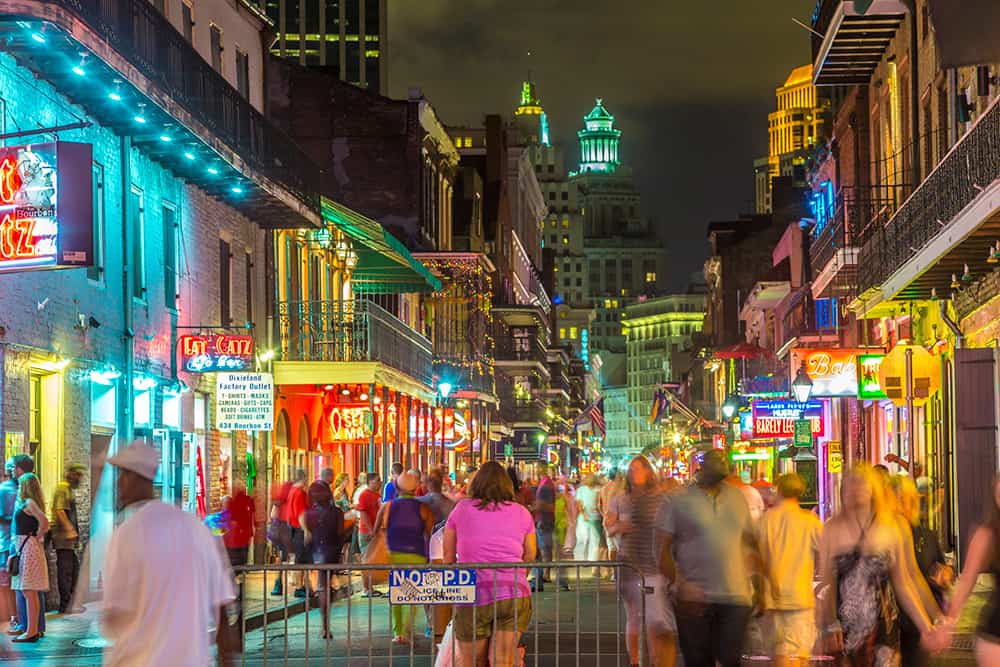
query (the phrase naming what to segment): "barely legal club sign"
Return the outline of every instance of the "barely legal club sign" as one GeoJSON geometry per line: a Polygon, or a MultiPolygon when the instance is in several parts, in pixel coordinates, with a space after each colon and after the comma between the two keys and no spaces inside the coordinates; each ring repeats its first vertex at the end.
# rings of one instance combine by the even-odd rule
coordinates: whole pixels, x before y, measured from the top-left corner
{"type": "Polygon", "coordinates": [[[800,403],[792,401],[755,401],[752,406],[753,428],[753,437],[758,439],[773,438],[792,438],[795,433],[795,421],[800,420],[810,420],[813,435],[820,436],[824,435],[823,405],[822,401],[810,401],[806,403],[800,403]]]}
{"type": "Polygon", "coordinates": [[[197,373],[242,371],[252,368],[254,351],[253,338],[249,336],[217,335],[185,335],[178,338],[178,347],[181,359],[181,366],[185,371],[197,373]]]}
{"type": "Polygon", "coordinates": [[[93,263],[93,229],[92,148],[89,144],[58,142],[43,144],[0,148],[0,272],[61,268],[86,267],[93,263]]]}

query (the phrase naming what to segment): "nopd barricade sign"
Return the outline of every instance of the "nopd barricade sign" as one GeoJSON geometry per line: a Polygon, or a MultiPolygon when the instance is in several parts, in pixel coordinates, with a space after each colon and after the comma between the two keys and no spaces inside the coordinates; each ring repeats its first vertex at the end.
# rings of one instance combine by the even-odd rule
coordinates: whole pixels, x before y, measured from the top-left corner
{"type": "Polygon", "coordinates": [[[390,571],[390,604],[424,604],[474,605],[476,601],[476,571],[471,569],[434,570],[430,569],[398,569],[390,571]]]}

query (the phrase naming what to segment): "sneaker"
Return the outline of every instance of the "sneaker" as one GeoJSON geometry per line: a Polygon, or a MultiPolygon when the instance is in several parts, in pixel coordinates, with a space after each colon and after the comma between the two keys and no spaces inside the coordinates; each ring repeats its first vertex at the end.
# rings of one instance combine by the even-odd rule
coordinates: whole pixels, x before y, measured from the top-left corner
{"type": "Polygon", "coordinates": [[[274,587],[271,592],[271,596],[277,597],[283,595],[283,589],[281,585],[279,580],[274,587]]]}
{"type": "Polygon", "coordinates": [[[544,592],[544,585],[540,584],[536,585],[536,583],[532,581],[531,586],[531,590],[533,593],[536,592],[544,592]]]}
{"type": "Polygon", "coordinates": [[[306,591],[304,587],[303,588],[299,588],[294,591],[294,597],[299,598],[305,598],[306,596],[306,591]]]}
{"type": "Polygon", "coordinates": [[[16,623],[12,623],[7,631],[7,635],[16,636],[23,634],[25,632],[25,628],[20,625],[16,623]]]}
{"type": "Polygon", "coordinates": [[[568,583],[563,583],[559,586],[561,591],[567,592],[571,592],[571,588],[568,583]]]}

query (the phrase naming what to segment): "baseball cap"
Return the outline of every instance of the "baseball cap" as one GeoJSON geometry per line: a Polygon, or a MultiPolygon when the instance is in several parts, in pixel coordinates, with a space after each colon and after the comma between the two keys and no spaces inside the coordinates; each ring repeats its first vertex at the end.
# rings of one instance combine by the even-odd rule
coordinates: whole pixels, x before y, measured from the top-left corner
{"type": "Polygon", "coordinates": [[[109,463],[121,469],[128,470],[150,480],[155,479],[156,472],[160,462],[160,454],[154,449],[140,441],[136,441],[107,460],[109,463]]]}

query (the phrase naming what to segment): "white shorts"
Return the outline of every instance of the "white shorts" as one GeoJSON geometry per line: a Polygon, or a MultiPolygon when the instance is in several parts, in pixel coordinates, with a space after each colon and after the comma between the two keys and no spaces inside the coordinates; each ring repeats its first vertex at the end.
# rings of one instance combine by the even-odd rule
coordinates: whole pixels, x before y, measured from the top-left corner
{"type": "Polygon", "coordinates": [[[763,624],[763,634],[771,656],[810,658],[817,638],[817,630],[815,624],[815,616],[813,608],[803,610],[768,610],[763,624]]]}
{"type": "MultiPolygon", "coordinates": [[[[647,632],[660,633],[677,633],[676,620],[672,603],[669,598],[668,584],[666,579],[661,575],[645,575],[645,586],[649,592],[645,592],[645,623],[647,632]]],[[[623,567],[620,586],[627,617],[638,619],[641,608],[641,591],[638,577],[627,569],[623,567]]]]}

